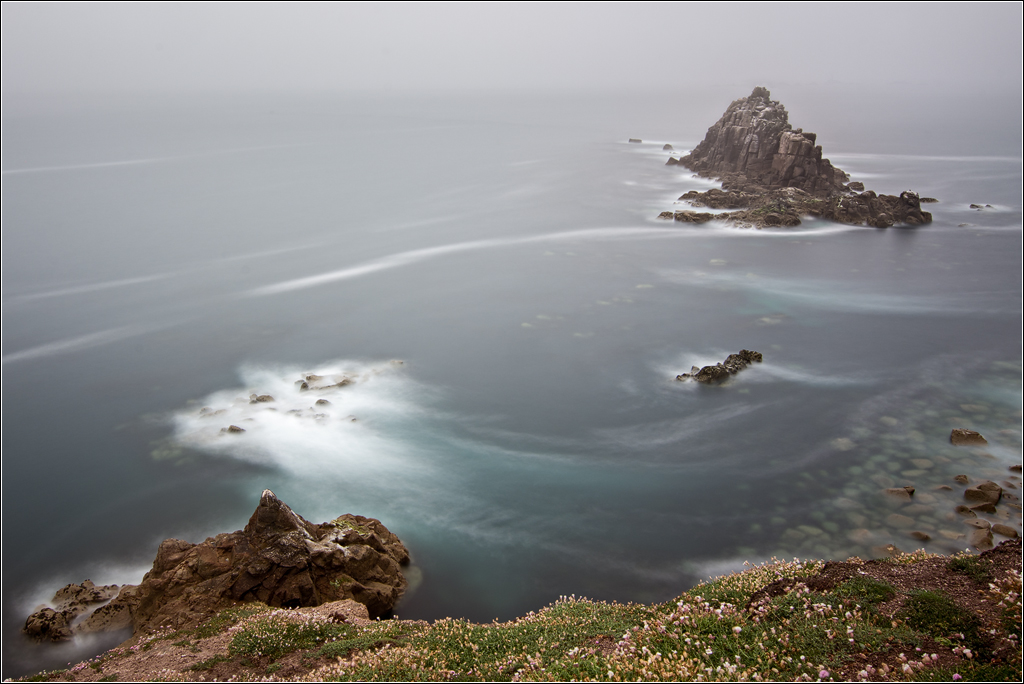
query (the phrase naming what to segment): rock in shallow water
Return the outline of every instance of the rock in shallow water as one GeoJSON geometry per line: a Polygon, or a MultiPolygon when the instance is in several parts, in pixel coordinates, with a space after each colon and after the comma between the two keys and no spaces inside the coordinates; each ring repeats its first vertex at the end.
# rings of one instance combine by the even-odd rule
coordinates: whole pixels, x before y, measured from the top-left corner
{"type": "Polygon", "coordinates": [[[92,609],[96,605],[108,602],[119,593],[119,587],[115,585],[96,586],[91,580],[86,580],[81,584],[70,584],[57,591],[51,602],[54,607],[42,607],[29,616],[24,627],[24,632],[34,638],[42,640],[60,641],[69,639],[80,629],[71,627],[76,618],[92,609]]]}
{"type": "Polygon", "coordinates": [[[950,441],[953,445],[961,446],[964,445],[983,445],[988,444],[987,440],[978,432],[966,429],[959,428],[951,430],[950,441]]]}
{"type": "Polygon", "coordinates": [[[677,375],[676,379],[681,381],[692,378],[701,383],[710,384],[721,382],[754,362],[762,362],[764,356],[759,352],[744,349],[736,354],[730,354],[724,361],[713,366],[705,366],[696,371],[696,367],[691,368],[691,372],[677,375]]]}
{"type": "Polygon", "coordinates": [[[985,481],[967,488],[964,493],[964,499],[968,501],[996,504],[999,503],[1002,496],[1002,488],[996,483],[989,481],[985,481]]]}

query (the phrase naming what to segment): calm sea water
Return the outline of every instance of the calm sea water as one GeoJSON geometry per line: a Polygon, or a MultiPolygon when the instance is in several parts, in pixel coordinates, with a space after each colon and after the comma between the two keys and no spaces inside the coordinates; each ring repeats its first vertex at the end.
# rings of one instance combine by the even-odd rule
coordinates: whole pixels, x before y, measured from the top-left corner
{"type": "Polygon", "coordinates": [[[773,556],[868,557],[877,546],[921,547],[907,532],[929,532],[928,551],[962,550],[955,494],[931,491],[960,472],[1003,480],[1021,457],[1021,124],[1010,100],[950,105],[940,98],[897,101],[883,111],[810,91],[774,92],[790,108],[792,124],[816,131],[831,161],[877,192],[915,191],[941,199],[927,228],[879,230],[808,221],[798,229],[748,231],[719,225],[677,226],[656,219],[681,193],[712,186],[665,162],[664,143],[685,151],[741,92],[724,88],[706,93],[471,97],[231,98],[6,102],[3,143],[3,677],[54,667],[113,645],[116,637],[38,648],[18,633],[26,615],[68,581],[136,582],[149,567],[160,539],[196,540],[243,527],[266,487],[315,523],[349,511],[379,518],[408,545],[414,561],[402,618],[510,619],[568,594],[623,601],[665,601],[703,578],[773,556]],[[678,383],[675,375],[743,348],[761,350],[765,360],[719,388],[678,383]],[[358,383],[323,394],[332,405],[315,411],[293,382],[306,373],[349,373],[358,383]],[[911,508],[891,509],[878,490],[911,483],[923,494],[911,508]],[[949,429],[979,429],[991,442],[983,452],[949,446],[949,429]],[[248,405],[250,392],[273,394],[277,412],[248,405]],[[228,423],[246,427],[243,435],[220,435],[228,423]],[[226,412],[200,419],[203,406],[226,412]]]}

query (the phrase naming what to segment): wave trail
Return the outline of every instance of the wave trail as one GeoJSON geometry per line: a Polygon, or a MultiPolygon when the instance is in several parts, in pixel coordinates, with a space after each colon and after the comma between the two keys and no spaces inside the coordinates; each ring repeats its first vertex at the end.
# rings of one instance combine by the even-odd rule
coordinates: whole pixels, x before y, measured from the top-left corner
{"type": "Polygon", "coordinates": [[[569,231],[517,238],[500,238],[470,241],[397,253],[338,270],[281,282],[247,291],[244,296],[266,296],[324,285],[333,282],[355,278],[381,271],[408,265],[455,253],[543,242],[595,239],[618,239],[651,236],[670,238],[688,237],[688,232],[665,228],[645,228],[603,228],[569,231]]]}
{"type": "Polygon", "coordinates": [[[145,165],[230,154],[245,152],[308,146],[312,144],[301,144],[273,145],[232,148],[182,155],[177,155],[91,163],[5,169],[0,171],[1,175],[12,175],[97,169],[125,166],[145,165]]]}
{"type": "Polygon", "coordinates": [[[120,327],[38,346],[3,356],[0,361],[3,365],[66,353],[75,352],[89,348],[103,345],[150,332],[154,328],[133,325],[120,327]]]}
{"type": "Polygon", "coordinates": [[[81,294],[114,288],[151,282],[169,277],[170,274],[159,274],[155,275],[124,279],[70,287],[36,293],[12,296],[8,301],[28,301],[70,295],[81,294]]]}

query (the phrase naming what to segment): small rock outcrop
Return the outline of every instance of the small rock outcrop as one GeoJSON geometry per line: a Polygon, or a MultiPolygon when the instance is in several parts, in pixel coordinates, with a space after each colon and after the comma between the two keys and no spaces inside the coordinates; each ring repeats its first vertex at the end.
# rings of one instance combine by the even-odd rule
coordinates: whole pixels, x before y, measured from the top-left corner
{"type": "Polygon", "coordinates": [[[967,488],[964,493],[964,499],[968,501],[987,503],[994,505],[999,503],[1002,496],[1003,491],[1001,486],[991,481],[985,481],[967,488]]]}
{"type": "Polygon", "coordinates": [[[400,567],[409,562],[409,553],[399,539],[376,519],[347,514],[325,523],[312,524],[294,512],[267,489],[244,530],[220,534],[197,544],[170,538],[160,544],[153,566],[139,585],[124,585],[116,596],[71,630],[70,619],[64,618],[64,632],[59,619],[42,610],[30,616],[25,630],[50,639],[68,638],[73,632],[111,631],[131,627],[136,634],[160,626],[186,627],[197,623],[220,610],[240,602],[259,601],[275,607],[305,607],[349,599],[365,605],[371,618],[390,612],[408,585],[400,567]]]}
{"type": "MultiPolygon", "coordinates": [[[[702,193],[693,190],[679,198],[694,206],[746,210],[715,215],[715,219],[755,226],[799,226],[801,216],[811,215],[835,222],[884,228],[899,224],[916,225],[932,222],[931,214],[920,210],[921,199],[917,193],[907,191],[895,196],[865,191],[861,182],[847,183],[849,176],[824,157],[816,135],[791,126],[784,106],[771,98],[767,88],[756,86],[750,96],[733,101],[719,121],[709,128],[704,140],[682,158],[670,158],[667,164],[684,166],[705,177],[720,179],[727,192],[715,189],[702,193]]],[[[698,224],[693,212],[681,211],[660,217],[698,224]]]]}
{"type": "Polygon", "coordinates": [[[81,584],[69,584],[57,591],[51,602],[52,606],[41,606],[28,618],[24,627],[25,633],[34,638],[41,640],[59,641],[69,639],[73,634],[73,624],[76,619],[98,605],[106,603],[119,593],[118,585],[97,586],[90,580],[86,580],[81,584]]]}
{"type": "Polygon", "coordinates": [[[724,361],[712,366],[705,366],[701,368],[692,367],[690,372],[677,375],[676,380],[683,381],[691,378],[699,382],[707,384],[713,384],[721,382],[754,362],[761,362],[763,358],[762,353],[745,349],[736,354],[730,354],[724,361]]]}
{"type": "Polygon", "coordinates": [[[978,432],[966,429],[956,428],[951,431],[950,440],[952,444],[957,446],[984,445],[988,444],[987,440],[978,432]]]}

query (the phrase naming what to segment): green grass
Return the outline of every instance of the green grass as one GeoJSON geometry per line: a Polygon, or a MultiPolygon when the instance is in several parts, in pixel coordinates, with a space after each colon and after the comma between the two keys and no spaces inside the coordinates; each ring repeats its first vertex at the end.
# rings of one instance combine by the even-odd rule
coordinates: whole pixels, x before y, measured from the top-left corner
{"type": "Polygon", "coordinates": [[[273,660],[293,651],[318,649],[326,643],[354,638],[356,630],[352,625],[334,623],[320,619],[303,619],[299,616],[292,617],[288,611],[274,611],[245,622],[234,635],[228,647],[228,653],[233,656],[268,657],[273,660]]]}
{"type": "MultiPolygon", "coordinates": [[[[1019,574],[997,578],[988,595],[1000,608],[1006,624],[981,626],[980,619],[937,591],[903,592],[883,581],[857,575],[828,591],[811,591],[803,581],[821,570],[821,561],[769,563],[697,586],[671,601],[656,605],[618,604],[568,597],[510,622],[481,624],[450,618],[430,624],[385,620],[355,625],[297,611],[250,606],[225,612],[199,628],[161,636],[189,645],[196,639],[232,630],[227,652],[191,666],[192,672],[203,672],[229,660],[243,668],[240,679],[273,675],[281,671],[280,657],[295,652],[307,678],[329,681],[401,681],[656,680],[693,681],[860,679],[947,681],[957,674],[965,681],[1019,681],[1021,672],[1019,637],[1021,607],[1019,574]],[[960,658],[954,667],[939,667],[926,650],[934,650],[960,658]],[[768,586],[787,589],[780,595],[750,603],[768,586]],[[893,616],[885,609],[895,601],[903,607],[893,616]]],[[[910,564],[927,557],[922,551],[892,559],[895,564],[910,564]]],[[[970,573],[972,560],[962,565],[970,573]]]]}
{"type": "Polygon", "coordinates": [[[873,607],[880,603],[886,602],[897,596],[897,591],[888,583],[870,578],[858,576],[847,581],[836,588],[833,592],[837,596],[855,599],[860,605],[873,607]]]}
{"type": "Polygon", "coordinates": [[[217,664],[223,662],[227,662],[231,660],[230,657],[223,655],[216,655],[212,657],[194,664],[188,668],[191,671],[204,671],[212,669],[217,664]]]}
{"type": "Polygon", "coordinates": [[[948,566],[953,571],[966,575],[980,585],[985,586],[992,581],[991,563],[975,555],[959,555],[955,556],[949,561],[948,566]]]}
{"type": "MultiPolygon", "coordinates": [[[[959,670],[937,670],[922,649],[936,635],[975,634],[977,619],[934,591],[905,594],[905,608],[895,619],[880,614],[877,606],[900,597],[900,591],[885,582],[857,576],[828,592],[812,592],[798,583],[785,594],[747,608],[751,595],[778,579],[807,577],[820,569],[821,563],[792,563],[764,566],[696,587],[670,603],[652,606],[609,604],[569,598],[509,623],[475,624],[460,620],[441,620],[387,646],[351,649],[342,660],[316,671],[316,676],[329,680],[589,680],[712,680],[765,679],[782,680],[830,678],[835,674],[857,679],[860,667],[879,669],[864,676],[879,679],[883,663],[890,671],[885,678],[936,680],[959,674],[966,680],[1017,679],[1021,669],[1019,660],[1001,664],[967,659],[959,670]]],[[[924,557],[920,553],[893,561],[906,565],[924,557]]],[[[969,643],[956,638],[945,647],[963,649],[969,643]]]]}
{"type": "Polygon", "coordinates": [[[983,645],[979,635],[981,624],[977,616],[959,607],[944,593],[920,590],[910,594],[898,615],[904,618],[910,627],[936,637],[951,639],[959,639],[958,635],[963,635],[962,642],[969,648],[975,649],[983,645]]]}

